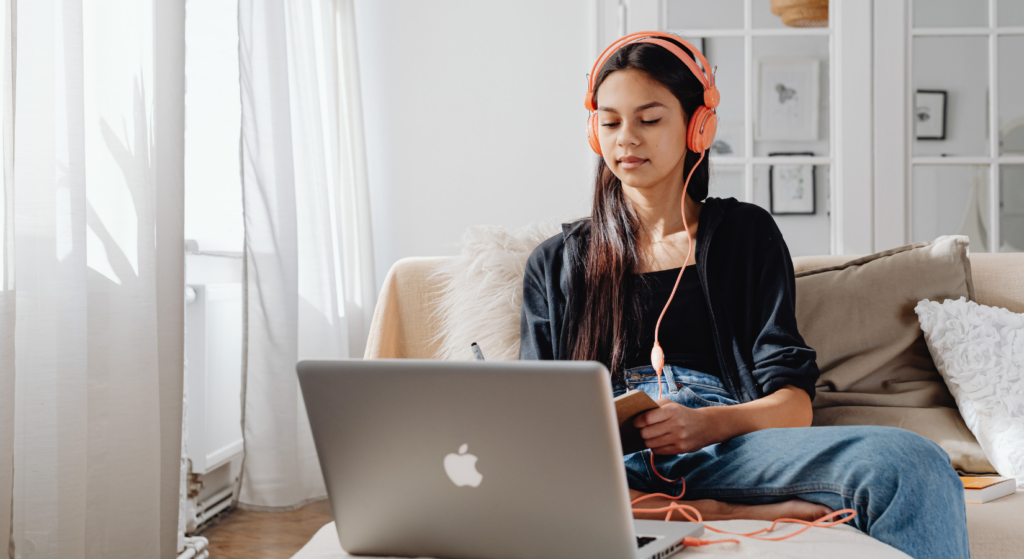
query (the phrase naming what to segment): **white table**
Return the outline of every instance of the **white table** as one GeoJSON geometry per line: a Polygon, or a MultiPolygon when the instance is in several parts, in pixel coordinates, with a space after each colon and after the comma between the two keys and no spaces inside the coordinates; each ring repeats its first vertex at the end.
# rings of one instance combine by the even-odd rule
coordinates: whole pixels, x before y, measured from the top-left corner
{"type": "MultiPolygon", "coordinates": [[[[739,537],[741,545],[730,543],[686,549],[676,556],[698,555],[722,557],[799,558],[860,559],[867,557],[874,559],[905,559],[909,556],[848,526],[836,526],[831,528],[813,528],[790,539],[778,542],[762,541],[739,537]]],[[[335,526],[332,521],[319,530],[314,536],[292,559],[340,559],[354,557],[341,550],[335,526]]],[[[765,521],[741,520],[709,522],[705,525],[734,532],[751,532],[771,524],[765,521]]],[[[777,529],[772,535],[776,536],[794,532],[803,526],[789,525],[777,529]]],[[[702,538],[712,540],[730,537],[706,530],[702,538]]]]}

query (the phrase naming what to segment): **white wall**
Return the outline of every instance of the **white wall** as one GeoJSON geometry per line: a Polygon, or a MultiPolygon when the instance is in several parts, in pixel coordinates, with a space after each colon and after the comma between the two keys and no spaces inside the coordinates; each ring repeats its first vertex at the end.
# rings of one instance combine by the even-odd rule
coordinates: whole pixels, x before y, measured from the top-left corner
{"type": "Polygon", "coordinates": [[[378,287],[394,262],[402,257],[457,254],[459,237],[472,224],[493,224],[512,229],[539,220],[577,217],[588,213],[596,157],[586,143],[585,76],[593,62],[591,2],[583,1],[522,0],[514,2],[479,2],[451,0],[355,0],[378,287]]]}

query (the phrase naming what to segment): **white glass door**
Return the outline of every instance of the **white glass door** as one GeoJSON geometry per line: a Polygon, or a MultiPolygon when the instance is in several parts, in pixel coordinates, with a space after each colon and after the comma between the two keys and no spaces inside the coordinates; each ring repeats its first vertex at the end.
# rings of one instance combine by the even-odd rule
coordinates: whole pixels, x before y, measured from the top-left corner
{"type": "Polygon", "coordinates": [[[642,12],[643,2],[630,2],[622,32],[656,28],[679,35],[700,48],[712,66],[717,67],[716,78],[722,101],[718,109],[720,124],[711,152],[710,196],[731,197],[760,205],[772,213],[793,256],[835,253],[832,186],[836,182],[833,147],[835,115],[833,53],[835,49],[835,26],[829,20],[824,27],[798,28],[784,26],[780,17],[771,12],[771,0],[660,0],[653,18],[642,12]]]}
{"type": "Polygon", "coordinates": [[[908,98],[910,173],[908,216],[910,241],[926,241],[945,234],[961,234],[969,236],[972,250],[980,252],[1014,252],[1024,250],[1024,93],[1024,3],[1019,0],[911,0],[907,26],[909,67],[911,76],[908,98]]]}

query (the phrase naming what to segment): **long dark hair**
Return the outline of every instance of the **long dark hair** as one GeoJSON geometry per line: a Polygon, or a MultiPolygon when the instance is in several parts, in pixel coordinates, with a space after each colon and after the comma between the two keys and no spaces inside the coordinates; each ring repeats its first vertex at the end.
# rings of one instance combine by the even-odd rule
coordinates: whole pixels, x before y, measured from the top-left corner
{"type": "MultiPolygon", "coordinates": [[[[638,336],[645,291],[636,277],[640,264],[640,248],[638,240],[642,225],[633,207],[622,191],[622,183],[606,165],[603,157],[598,160],[591,216],[583,231],[575,262],[570,262],[572,279],[567,305],[567,323],[572,360],[598,360],[606,365],[614,376],[620,376],[624,368],[627,336],[638,336]]],[[[596,104],[602,82],[613,72],[628,69],[638,70],[665,86],[676,96],[688,118],[703,104],[703,85],[685,64],[663,47],[649,43],[632,43],[618,49],[602,66],[595,82],[594,99],[596,104]]],[[[688,196],[699,202],[708,195],[709,165],[706,156],[694,172],[687,189],[688,196]]],[[[700,154],[687,150],[684,162],[684,178],[697,162],[700,154]]],[[[673,41],[687,52],[692,52],[680,43],[673,41]]]]}

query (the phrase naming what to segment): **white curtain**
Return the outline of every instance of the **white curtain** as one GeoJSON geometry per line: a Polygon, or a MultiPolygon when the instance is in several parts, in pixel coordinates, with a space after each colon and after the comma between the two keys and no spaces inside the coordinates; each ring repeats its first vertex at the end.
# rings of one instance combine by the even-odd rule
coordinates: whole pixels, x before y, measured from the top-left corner
{"type": "Polygon", "coordinates": [[[4,0],[0,5],[0,108],[0,156],[2,160],[2,187],[0,191],[0,552],[9,548],[11,525],[12,482],[14,451],[15,402],[15,303],[13,259],[14,237],[13,201],[14,197],[13,180],[13,47],[11,28],[11,0],[4,0]]]}
{"type": "Polygon", "coordinates": [[[13,549],[13,558],[175,557],[178,466],[180,449],[183,321],[182,145],[183,51],[183,10],[154,0],[3,0],[3,37],[0,60],[3,126],[3,195],[0,294],[0,550],[13,549]]]}
{"type": "Polygon", "coordinates": [[[246,294],[246,340],[243,420],[245,447],[239,502],[248,508],[288,509],[326,495],[295,371],[299,359],[361,357],[376,296],[352,1],[348,0],[241,0],[239,6],[239,39],[242,100],[242,134],[241,151],[245,222],[246,294]]]}

